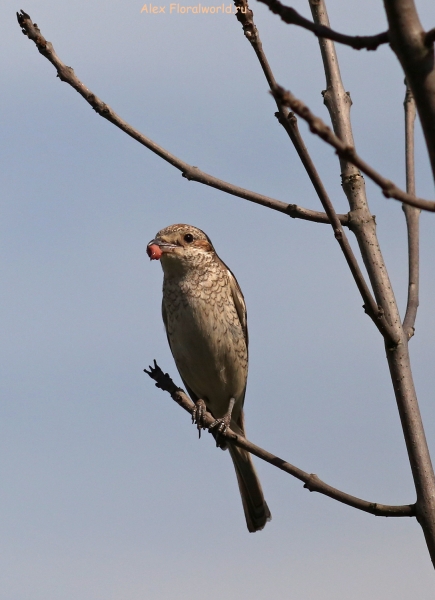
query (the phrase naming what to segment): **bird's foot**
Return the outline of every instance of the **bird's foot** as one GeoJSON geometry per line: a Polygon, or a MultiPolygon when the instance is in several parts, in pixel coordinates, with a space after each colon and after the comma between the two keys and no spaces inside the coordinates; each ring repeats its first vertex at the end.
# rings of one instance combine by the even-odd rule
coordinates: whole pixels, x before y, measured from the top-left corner
{"type": "Polygon", "coordinates": [[[235,399],[231,397],[228,411],[223,417],[215,420],[209,427],[210,432],[213,434],[216,440],[216,446],[225,449],[227,444],[226,445],[225,439],[222,439],[230,425],[233,408],[235,403],[235,399]]]}
{"type": "Polygon", "coordinates": [[[201,430],[206,428],[204,421],[205,414],[207,409],[204,400],[200,399],[196,401],[195,406],[192,413],[192,423],[197,425],[199,435],[199,439],[201,436],[201,430]]]}

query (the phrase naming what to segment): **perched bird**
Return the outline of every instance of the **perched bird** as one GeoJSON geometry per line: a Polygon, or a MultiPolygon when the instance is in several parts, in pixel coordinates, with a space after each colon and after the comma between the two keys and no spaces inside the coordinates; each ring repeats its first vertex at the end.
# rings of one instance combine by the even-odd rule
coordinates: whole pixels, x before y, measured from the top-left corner
{"type": "MultiPolygon", "coordinates": [[[[196,406],[194,417],[200,429],[204,407],[217,419],[211,426],[216,437],[228,427],[245,437],[243,409],[248,374],[248,336],[245,300],[235,277],[217,255],[208,236],[198,228],[184,224],[175,224],[161,230],[147,246],[147,252],[151,260],[160,260],[164,272],[162,314],[170,348],[178,370],[185,386],[196,406]]],[[[229,451],[234,464],[246,519],[248,530],[254,532],[262,529],[271,517],[251,456],[247,451],[229,444],[229,451]]]]}

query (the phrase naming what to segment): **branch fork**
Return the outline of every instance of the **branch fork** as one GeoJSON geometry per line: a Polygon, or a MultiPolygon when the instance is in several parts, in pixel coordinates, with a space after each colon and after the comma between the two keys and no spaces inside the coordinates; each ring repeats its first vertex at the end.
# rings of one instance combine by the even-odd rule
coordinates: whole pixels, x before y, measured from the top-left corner
{"type": "MultiPolygon", "coordinates": [[[[217,178],[189,164],[166,150],[134,128],[113,111],[114,110],[84,85],[75,74],[73,69],[64,64],[56,54],[52,44],[43,37],[39,29],[26,12],[22,11],[16,15],[23,34],[35,43],[40,53],[52,63],[60,80],[69,84],[87,101],[96,112],[181,172],[185,179],[203,184],[266,207],[289,215],[293,218],[298,218],[314,222],[329,224],[329,217],[324,213],[300,207],[294,204],[290,205],[286,203],[243,188],[217,178]]],[[[252,11],[244,13],[238,10],[237,17],[242,22],[252,17],[252,11]]],[[[347,221],[347,215],[339,215],[340,221],[345,225],[347,221]]],[[[246,0],[240,0],[241,6],[247,7],[246,0]]],[[[253,41],[255,36],[250,35],[253,41]]]]}
{"type": "Polygon", "coordinates": [[[273,13],[279,15],[282,20],[286,23],[296,25],[302,28],[310,31],[319,38],[326,38],[343,44],[351,47],[357,50],[363,49],[370,50],[376,50],[381,45],[389,42],[389,32],[387,31],[371,36],[353,36],[342,34],[333,30],[329,27],[309,20],[300,15],[294,8],[283,5],[279,0],[258,0],[267,5],[273,13]]]}
{"type": "Polygon", "coordinates": [[[355,147],[344,142],[327,126],[321,118],[313,114],[307,105],[297,98],[289,91],[278,85],[270,91],[272,94],[281,105],[286,106],[292,110],[307,122],[312,133],[314,133],[334,148],[339,157],[350,162],[373,180],[381,189],[383,194],[388,198],[393,198],[402,202],[431,212],[435,212],[435,202],[419,198],[402,190],[391,181],[384,177],[376,171],[357,154],[355,147]]]}

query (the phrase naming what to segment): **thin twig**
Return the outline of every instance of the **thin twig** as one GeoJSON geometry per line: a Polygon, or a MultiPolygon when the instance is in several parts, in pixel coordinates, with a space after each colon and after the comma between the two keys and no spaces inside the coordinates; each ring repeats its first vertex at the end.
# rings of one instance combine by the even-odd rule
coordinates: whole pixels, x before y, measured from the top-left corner
{"type": "MultiPolygon", "coordinates": [[[[275,100],[278,111],[274,114],[289,136],[317,193],[319,198],[323,205],[327,203],[331,204],[329,197],[321,179],[302,138],[298,126],[296,116],[288,111],[276,97],[275,100]]],[[[267,81],[270,89],[273,90],[278,85],[266,56],[262,45],[258,30],[253,19],[253,13],[248,4],[247,0],[233,0],[237,9],[236,16],[239,21],[242,25],[245,35],[255,52],[267,81]]]]}
{"type": "MultiPolygon", "coordinates": [[[[287,133],[293,144],[316,192],[322,204],[328,203],[331,204],[329,197],[318,172],[313,162],[299,131],[296,116],[292,113],[275,98],[277,108],[276,117],[287,133]]],[[[248,4],[248,0],[234,0],[235,7],[237,8],[236,17],[242,25],[244,33],[255,52],[271,91],[276,87],[277,83],[264,51],[258,30],[253,19],[253,13],[248,4]]],[[[343,225],[343,219],[339,220],[343,225]]]]}
{"type": "MultiPolygon", "coordinates": [[[[411,517],[416,515],[414,505],[392,506],[369,502],[352,496],[333,487],[320,480],[317,475],[308,473],[296,467],[256,445],[227,428],[225,436],[229,442],[248,451],[259,458],[273,465],[303,482],[306,489],[320,493],[340,502],[376,516],[395,517],[411,517]]],[[[195,405],[183,390],[175,385],[170,376],[164,373],[154,359],[154,367],[150,366],[148,370],[144,370],[156,383],[157,387],[169,393],[175,402],[191,414],[195,405]]],[[[205,425],[209,427],[215,420],[211,414],[206,412],[204,420],[205,425]]]]}
{"type": "MultiPolygon", "coordinates": [[[[403,204],[402,207],[405,213],[408,236],[408,265],[409,269],[407,306],[403,326],[405,333],[409,339],[414,335],[415,329],[415,323],[419,301],[419,225],[420,209],[403,204]]],[[[406,166],[406,185],[408,193],[415,195],[415,171],[414,148],[414,128],[416,113],[415,101],[412,93],[408,85],[407,85],[404,103],[405,115],[405,144],[406,166]]]]}
{"type": "MultiPolygon", "coordinates": [[[[325,213],[302,208],[295,204],[288,204],[234,185],[201,171],[198,167],[192,166],[173,155],[131,126],[115,113],[111,108],[88,89],[77,77],[72,68],[65,65],[56,54],[52,45],[42,36],[38,27],[25,12],[17,13],[18,21],[24,34],[34,41],[40,53],[50,61],[56,69],[59,78],[73,87],[92,107],[98,114],[108,120],[141,144],[145,146],[164,160],[182,172],[182,176],[190,181],[194,181],[217,189],[252,202],[283,213],[295,218],[321,223],[329,223],[329,219],[325,213]]],[[[348,222],[348,215],[341,214],[338,219],[345,226],[348,222]]]]}
{"type": "Polygon", "coordinates": [[[373,180],[382,190],[385,197],[389,198],[393,198],[402,202],[431,212],[435,212],[435,202],[415,197],[414,195],[405,192],[399,188],[391,181],[385,178],[363,160],[357,153],[354,146],[350,146],[338,138],[324,122],[321,118],[314,115],[308,107],[291,93],[278,85],[272,92],[278,99],[283,104],[291,109],[308,123],[310,130],[326,142],[336,149],[337,154],[343,159],[352,163],[373,180]]]}
{"type": "Polygon", "coordinates": [[[406,90],[404,102],[405,124],[405,151],[406,173],[406,188],[408,193],[415,195],[416,186],[415,183],[415,163],[414,148],[415,150],[414,136],[416,112],[415,99],[405,79],[406,90]]]}
{"type": "Polygon", "coordinates": [[[317,37],[329,39],[334,41],[351,47],[357,50],[363,49],[372,50],[376,50],[378,46],[389,42],[389,35],[387,31],[371,36],[351,36],[339,33],[328,27],[314,23],[300,15],[294,8],[285,6],[278,0],[259,0],[261,3],[266,4],[273,13],[279,15],[285,23],[297,25],[314,33],[317,37]]]}
{"type": "MultiPolygon", "coordinates": [[[[396,339],[371,293],[351,247],[330,199],[305,145],[299,130],[295,113],[289,113],[278,97],[274,94],[275,99],[278,110],[276,114],[277,118],[288,134],[309,176],[332,226],[336,238],[342,250],[364,302],[364,308],[384,336],[390,337],[392,344],[396,339]]],[[[237,9],[237,19],[241,22],[245,35],[250,42],[257,56],[271,90],[275,90],[278,86],[268,61],[265,55],[257,28],[253,19],[253,13],[250,9],[247,0],[233,0],[237,9]]]]}

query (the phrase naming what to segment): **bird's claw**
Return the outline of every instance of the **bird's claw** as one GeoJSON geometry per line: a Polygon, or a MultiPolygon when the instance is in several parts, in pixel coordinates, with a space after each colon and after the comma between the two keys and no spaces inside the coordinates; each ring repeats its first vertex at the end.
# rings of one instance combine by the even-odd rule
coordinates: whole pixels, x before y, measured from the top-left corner
{"type": "Polygon", "coordinates": [[[209,431],[214,435],[216,442],[216,446],[221,448],[225,450],[227,447],[227,443],[224,437],[231,423],[232,412],[235,404],[235,399],[231,397],[229,404],[228,410],[224,417],[216,419],[209,427],[209,431]]]}
{"type": "Polygon", "coordinates": [[[192,412],[192,423],[197,425],[199,435],[199,439],[201,436],[201,430],[206,428],[204,421],[205,414],[207,409],[205,402],[200,398],[195,404],[195,406],[192,412]]]}
{"type": "Polygon", "coordinates": [[[209,427],[209,429],[213,434],[215,438],[217,447],[225,447],[225,441],[221,439],[226,433],[230,425],[231,415],[227,415],[222,418],[216,419],[209,427]]]}

